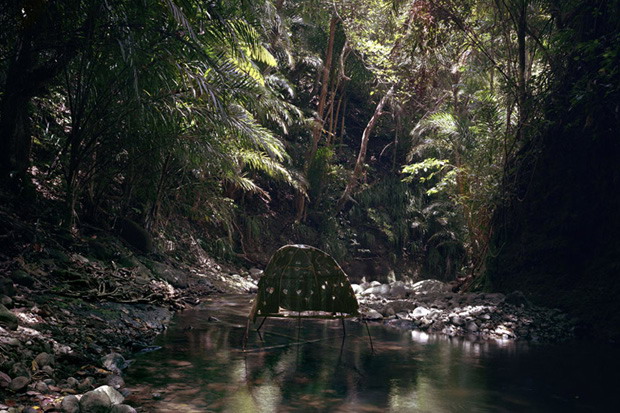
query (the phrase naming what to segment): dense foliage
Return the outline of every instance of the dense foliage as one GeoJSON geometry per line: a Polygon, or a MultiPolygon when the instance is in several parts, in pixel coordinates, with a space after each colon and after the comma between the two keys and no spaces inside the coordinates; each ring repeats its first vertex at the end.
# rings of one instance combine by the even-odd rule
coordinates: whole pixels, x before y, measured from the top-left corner
{"type": "MultiPolygon", "coordinates": [[[[618,39],[611,20],[603,25],[601,15],[618,16],[618,1],[586,6],[580,2],[517,0],[300,0],[211,1],[177,0],[15,1],[0,11],[0,85],[0,175],[5,187],[22,197],[43,196],[63,204],[58,223],[78,232],[84,224],[115,228],[120,218],[129,218],[153,233],[160,234],[179,219],[190,220],[204,247],[221,256],[261,261],[284,242],[305,242],[327,250],[358,274],[398,272],[451,280],[458,275],[475,276],[470,286],[485,286],[484,265],[497,219],[493,220],[497,205],[506,205],[519,191],[522,153],[537,156],[540,138],[554,122],[571,122],[556,99],[567,99],[569,114],[614,110],[606,105],[617,95],[618,39]],[[574,64],[590,69],[571,75],[574,64]]],[[[574,116],[587,124],[598,118],[574,116]]]]}

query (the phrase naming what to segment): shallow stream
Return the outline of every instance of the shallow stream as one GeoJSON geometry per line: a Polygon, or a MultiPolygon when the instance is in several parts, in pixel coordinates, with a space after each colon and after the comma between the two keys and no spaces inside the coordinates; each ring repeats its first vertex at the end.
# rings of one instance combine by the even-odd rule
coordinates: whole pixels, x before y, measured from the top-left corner
{"type": "Polygon", "coordinates": [[[515,342],[481,342],[395,329],[379,324],[370,324],[374,354],[363,324],[347,321],[344,341],[341,321],[303,319],[300,326],[297,319],[268,319],[261,329],[263,342],[255,331],[251,331],[246,352],[241,351],[250,296],[224,296],[211,299],[197,308],[178,314],[168,330],[159,337],[157,344],[162,349],[138,355],[126,378],[133,393],[128,402],[151,412],[290,412],[294,411],[391,412],[530,412],[615,411],[620,387],[620,352],[615,348],[577,343],[557,345],[537,345],[515,342]]]}

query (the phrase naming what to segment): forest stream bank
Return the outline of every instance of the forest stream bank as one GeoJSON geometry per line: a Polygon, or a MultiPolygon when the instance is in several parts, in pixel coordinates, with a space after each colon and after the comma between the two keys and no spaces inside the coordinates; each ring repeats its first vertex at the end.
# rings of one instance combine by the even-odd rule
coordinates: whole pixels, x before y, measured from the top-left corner
{"type": "MultiPolygon", "coordinates": [[[[134,408],[121,403],[130,392],[125,386],[123,371],[138,354],[158,350],[153,344],[156,337],[164,331],[176,312],[198,306],[205,299],[212,300],[222,294],[245,294],[254,292],[262,271],[257,266],[247,269],[216,262],[195,241],[191,234],[182,230],[168,236],[177,243],[167,252],[141,252],[126,240],[109,232],[88,226],[77,235],[42,221],[28,222],[10,211],[0,209],[0,289],[0,413],[62,412],[132,412],[134,408]]],[[[533,306],[522,294],[455,293],[455,286],[438,281],[412,279],[364,282],[363,276],[359,283],[352,286],[359,302],[361,316],[372,323],[385,324],[403,330],[413,330],[476,341],[497,340],[563,341],[572,338],[573,324],[562,312],[533,306]]],[[[169,245],[171,241],[159,239],[159,245],[169,245]]]]}
{"type": "MultiPolygon", "coordinates": [[[[0,376],[0,412],[32,412],[36,411],[87,412],[95,411],[130,412],[134,409],[121,403],[131,393],[125,386],[123,370],[131,364],[130,358],[140,353],[159,350],[152,345],[156,336],[164,330],[175,312],[198,304],[212,294],[253,292],[261,271],[254,267],[251,271],[227,269],[212,261],[205,262],[201,269],[178,268],[160,262],[148,280],[140,264],[146,257],[132,256],[136,265],[124,269],[106,266],[99,260],[74,253],[52,249],[41,253],[49,257],[36,262],[13,261],[12,265],[5,264],[4,292],[0,336],[2,372],[0,376]],[[80,280],[78,269],[84,274],[99,275],[100,284],[88,289],[83,285],[81,293],[60,287],[66,282],[60,275],[80,280]],[[132,285],[132,297],[123,295],[123,286],[132,285]],[[32,276],[32,268],[38,268],[37,277],[32,276]]],[[[561,312],[533,306],[520,294],[452,293],[450,285],[434,280],[424,280],[416,283],[397,281],[384,285],[377,281],[352,285],[359,301],[362,316],[372,323],[382,323],[404,330],[416,330],[450,336],[463,336],[472,341],[498,340],[564,341],[572,337],[572,324],[561,312]]]]}

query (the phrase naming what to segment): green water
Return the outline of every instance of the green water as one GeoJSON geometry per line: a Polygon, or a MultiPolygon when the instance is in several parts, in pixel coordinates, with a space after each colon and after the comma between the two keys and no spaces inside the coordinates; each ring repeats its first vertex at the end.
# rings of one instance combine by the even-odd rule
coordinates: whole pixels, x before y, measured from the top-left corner
{"type": "Polygon", "coordinates": [[[611,348],[581,344],[545,345],[528,345],[524,343],[478,342],[399,330],[381,325],[370,325],[375,352],[371,351],[364,326],[349,320],[346,324],[347,337],[342,341],[343,330],[340,321],[303,320],[299,330],[297,320],[269,319],[262,328],[263,343],[255,332],[250,335],[247,352],[241,352],[249,297],[219,297],[195,310],[186,311],[177,316],[169,330],[159,337],[160,350],[138,356],[126,376],[133,394],[128,400],[150,412],[291,412],[295,411],[388,412],[557,412],[587,411],[600,412],[617,411],[616,394],[619,390],[620,352],[611,348]],[[304,345],[289,345],[300,341],[313,341],[304,345]]]}

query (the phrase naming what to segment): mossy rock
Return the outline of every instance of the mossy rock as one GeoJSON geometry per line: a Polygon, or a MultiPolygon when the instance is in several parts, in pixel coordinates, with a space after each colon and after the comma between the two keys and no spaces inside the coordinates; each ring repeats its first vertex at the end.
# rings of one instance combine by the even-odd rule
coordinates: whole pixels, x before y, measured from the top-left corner
{"type": "Polygon", "coordinates": [[[141,266],[143,265],[135,256],[131,255],[123,255],[117,259],[116,262],[120,267],[125,268],[131,268],[141,266]]]}
{"type": "Polygon", "coordinates": [[[60,250],[52,248],[48,248],[50,249],[47,249],[47,253],[50,257],[59,262],[65,264],[71,262],[71,258],[67,254],[60,250]]]}
{"type": "Polygon", "coordinates": [[[1,277],[0,278],[0,295],[4,295],[10,297],[11,297],[15,295],[15,289],[12,280],[7,278],[1,277]]]}
{"type": "Polygon", "coordinates": [[[176,288],[187,288],[189,284],[188,283],[188,277],[186,272],[175,268],[165,264],[153,261],[146,261],[145,264],[151,271],[156,278],[163,280],[167,282],[176,288]]]}
{"type": "Polygon", "coordinates": [[[35,278],[33,277],[25,271],[23,270],[16,270],[12,272],[10,277],[15,284],[21,285],[29,288],[33,286],[35,282],[35,278]]]}
{"type": "Polygon", "coordinates": [[[89,255],[99,260],[105,261],[113,259],[117,256],[116,252],[108,245],[103,242],[96,240],[91,240],[88,244],[88,251],[89,255]]]}
{"type": "Polygon", "coordinates": [[[149,232],[137,223],[129,219],[123,218],[118,221],[118,228],[120,236],[129,244],[133,247],[145,253],[152,253],[155,251],[153,239],[149,232]]]}
{"type": "Polygon", "coordinates": [[[18,327],[18,320],[17,316],[7,309],[4,305],[0,304],[0,325],[7,328],[11,330],[16,330],[18,327]]]}

